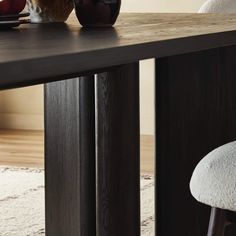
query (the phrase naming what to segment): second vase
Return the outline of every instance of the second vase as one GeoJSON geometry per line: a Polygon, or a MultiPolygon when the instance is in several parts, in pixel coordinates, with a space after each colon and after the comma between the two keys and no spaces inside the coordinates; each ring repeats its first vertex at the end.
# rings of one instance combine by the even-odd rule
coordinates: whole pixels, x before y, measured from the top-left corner
{"type": "Polygon", "coordinates": [[[121,1],[122,0],[74,0],[76,14],[79,21],[82,26],[87,27],[107,27],[111,26],[115,23],[120,11],[121,1]]]}

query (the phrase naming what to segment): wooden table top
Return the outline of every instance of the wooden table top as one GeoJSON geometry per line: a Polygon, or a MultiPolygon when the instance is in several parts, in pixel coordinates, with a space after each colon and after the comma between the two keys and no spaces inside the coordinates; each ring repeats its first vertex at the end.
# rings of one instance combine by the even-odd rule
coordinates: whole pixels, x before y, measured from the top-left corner
{"type": "Polygon", "coordinates": [[[3,31],[0,32],[0,69],[1,74],[0,83],[0,88],[15,87],[29,85],[73,77],[88,71],[104,68],[154,57],[162,57],[196,51],[236,44],[236,15],[196,14],[134,14],[121,14],[117,23],[114,28],[92,29],[82,29],[73,14],[66,24],[55,24],[25,25],[15,30],[3,31]]]}

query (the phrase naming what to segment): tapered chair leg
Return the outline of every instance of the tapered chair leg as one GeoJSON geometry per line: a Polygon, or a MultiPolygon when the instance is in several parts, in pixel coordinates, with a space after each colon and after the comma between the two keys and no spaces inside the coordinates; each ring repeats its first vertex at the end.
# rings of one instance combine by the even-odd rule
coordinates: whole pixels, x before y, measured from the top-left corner
{"type": "Polygon", "coordinates": [[[208,235],[206,236],[224,236],[225,227],[227,224],[227,216],[226,218],[227,211],[222,209],[214,208],[212,208],[211,213],[209,225],[208,231],[208,235]]]}

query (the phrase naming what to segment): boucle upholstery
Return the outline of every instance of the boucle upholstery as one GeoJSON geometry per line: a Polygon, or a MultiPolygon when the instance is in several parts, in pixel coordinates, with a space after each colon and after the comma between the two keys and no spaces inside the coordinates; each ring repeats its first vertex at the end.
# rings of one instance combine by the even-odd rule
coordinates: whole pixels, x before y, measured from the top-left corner
{"type": "Polygon", "coordinates": [[[236,0],[209,0],[200,8],[199,13],[236,13],[236,0]]]}
{"type": "Polygon", "coordinates": [[[193,196],[196,200],[202,203],[215,207],[229,210],[236,211],[236,141],[234,141],[218,148],[211,152],[201,160],[195,169],[192,176],[190,183],[190,189],[193,196]]]}

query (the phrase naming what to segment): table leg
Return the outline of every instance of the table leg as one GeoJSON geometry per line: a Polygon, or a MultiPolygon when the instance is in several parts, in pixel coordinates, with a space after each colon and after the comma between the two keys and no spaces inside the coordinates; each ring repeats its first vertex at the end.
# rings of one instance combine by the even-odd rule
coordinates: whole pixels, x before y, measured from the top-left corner
{"type": "MultiPolygon", "coordinates": [[[[225,143],[236,139],[236,47],[228,47],[159,59],[156,60],[156,144],[157,148],[156,155],[156,236],[203,236],[207,234],[208,225],[210,213],[210,207],[205,206],[196,202],[191,195],[189,189],[189,182],[193,171],[199,160],[211,150],[225,143]]],[[[226,235],[235,235],[236,231],[232,227],[226,235]]]]}
{"type": "Polygon", "coordinates": [[[139,121],[139,67],[137,63],[117,67],[105,73],[99,74],[96,81],[97,117],[97,204],[98,216],[97,236],[140,236],[140,144],[139,121]]]}
{"type": "Polygon", "coordinates": [[[95,108],[94,85],[94,76],[82,77],[65,81],[51,83],[45,85],[45,183],[46,213],[46,236],[95,236],[96,232],[95,181],[95,108]]]}

